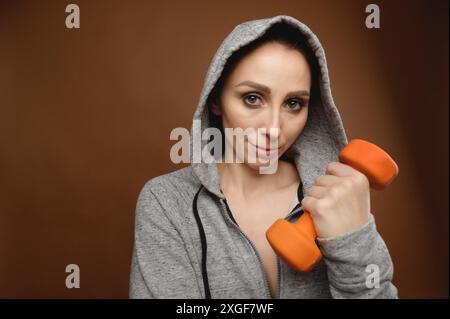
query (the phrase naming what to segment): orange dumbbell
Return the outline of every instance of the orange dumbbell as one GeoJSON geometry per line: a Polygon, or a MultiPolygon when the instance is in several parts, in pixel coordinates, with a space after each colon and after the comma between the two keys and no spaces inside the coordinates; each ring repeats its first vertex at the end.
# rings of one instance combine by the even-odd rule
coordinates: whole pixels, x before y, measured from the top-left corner
{"type": "MultiPolygon", "coordinates": [[[[297,270],[305,272],[311,270],[314,266],[321,258],[321,253],[315,241],[317,236],[313,222],[309,212],[305,211],[295,223],[291,223],[283,218],[278,220],[266,231],[266,236],[270,244],[276,253],[289,265],[297,270]]],[[[398,166],[388,154],[376,145],[360,139],[354,139],[349,142],[341,151],[339,155],[339,161],[354,168],[362,173],[368,178],[371,188],[378,190],[385,189],[398,174],[398,166]]]]}

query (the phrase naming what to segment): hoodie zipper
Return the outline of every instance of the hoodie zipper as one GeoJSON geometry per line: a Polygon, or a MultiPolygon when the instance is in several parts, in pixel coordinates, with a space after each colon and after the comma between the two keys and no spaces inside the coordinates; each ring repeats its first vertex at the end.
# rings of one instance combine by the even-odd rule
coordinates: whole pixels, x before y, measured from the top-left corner
{"type": "Polygon", "coordinates": [[[238,230],[248,242],[251,246],[259,262],[261,272],[262,272],[264,280],[266,291],[266,298],[271,299],[269,284],[267,277],[265,273],[263,264],[262,259],[255,246],[253,243],[237,224],[232,216],[231,210],[230,210],[226,201],[226,199],[224,199],[221,203],[222,207],[224,207],[227,213],[227,217],[228,219],[238,230]]]}
{"type": "MultiPolygon", "coordinates": [[[[282,268],[281,259],[277,256],[279,255],[276,255],[277,263],[277,294],[276,299],[279,299],[281,294],[281,266],[282,268]]],[[[290,221],[288,220],[294,215],[298,213],[303,210],[301,206],[300,207],[291,211],[288,215],[284,217],[284,220],[290,221]]]]}
{"type": "MultiPolygon", "coordinates": [[[[251,246],[259,262],[260,269],[263,275],[266,291],[266,295],[269,299],[273,299],[270,294],[269,282],[266,274],[264,270],[264,266],[261,257],[252,241],[250,239],[241,229],[237,224],[234,219],[225,198],[223,201],[219,199],[221,205],[227,213],[227,217],[229,222],[234,225],[243,236],[248,242],[251,246]]],[[[280,291],[281,285],[280,279],[281,267],[280,258],[276,255],[277,265],[277,291],[275,299],[279,299],[280,295],[280,291]]],[[[286,220],[303,209],[299,208],[294,210],[289,213],[284,219],[286,220]]]]}

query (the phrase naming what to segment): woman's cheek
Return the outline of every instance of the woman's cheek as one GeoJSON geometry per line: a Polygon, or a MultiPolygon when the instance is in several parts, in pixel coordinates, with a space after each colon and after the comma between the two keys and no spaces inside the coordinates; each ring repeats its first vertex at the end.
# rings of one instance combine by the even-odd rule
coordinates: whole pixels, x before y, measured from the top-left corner
{"type": "Polygon", "coordinates": [[[302,121],[296,121],[292,123],[292,122],[286,127],[285,128],[285,136],[287,143],[289,146],[293,144],[297,138],[301,133],[302,132],[305,125],[305,120],[300,120],[302,121]]]}
{"type": "Polygon", "coordinates": [[[225,111],[227,122],[229,123],[230,127],[236,128],[240,128],[253,127],[250,125],[253,119],[252,113],[250,109],[238,103],[235,104],[230,106],[232,107],[226,107],[225,111]]]}

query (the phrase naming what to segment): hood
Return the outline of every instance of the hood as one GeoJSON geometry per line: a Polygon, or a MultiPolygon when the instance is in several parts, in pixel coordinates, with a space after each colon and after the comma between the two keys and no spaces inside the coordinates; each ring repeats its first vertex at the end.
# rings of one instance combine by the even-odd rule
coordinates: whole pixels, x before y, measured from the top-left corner
{"type": "MultiPolygon", "coordinates": [[[[269,18],[247,21],[236,26],[220,45],[209,66],[198,104],[194,113],[190,134],[190,160],[193,172],[206,189],[220,198],[225,198],[220,191],[220,176],[216,163],[194,162],[194,132],[202,132],[210,126],[207,107],[207,98],[219,78],[228,59],[235,51],[259,38],[275,23],[286,23],[299,30],[314,53],[319,67],[318,82],[320,99],[315,106],[309,109],[306,125],[291,147],[291,154],[302,182],[304,193],[314,184],[315,178],[324,174],[327,164],[333,161],[337,161],[340,150],[348,143],[341,119],[332,97],[326,60],[323,48],[317,37],[307,26],[291,16],[279,15],[269,18]],[[201,124],[198,128],[199,119],[201,124]]],[[[200,150],[203,150],[208,141],[202,141],[200,150]]],[[[200,151],[196,145],[195,152],[200,151]]]]}

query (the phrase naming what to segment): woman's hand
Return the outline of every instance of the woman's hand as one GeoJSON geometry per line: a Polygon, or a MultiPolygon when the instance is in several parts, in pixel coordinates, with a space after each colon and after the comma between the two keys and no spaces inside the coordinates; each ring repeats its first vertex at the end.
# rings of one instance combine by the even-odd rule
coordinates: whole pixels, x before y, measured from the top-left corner
{"type": "Polygon", "coordinates": [[[370,191],[369,182],[366,176],[355,169],[345,164],[338,162],[331,162],[327,167],[325,174],[316,178],[315,185],[310,188],[301,203],[304,209],[310,213],[315,225],[317,236],[323,238],[338,236],[357,229],[368,222],[370,210],[370,191]]]}

